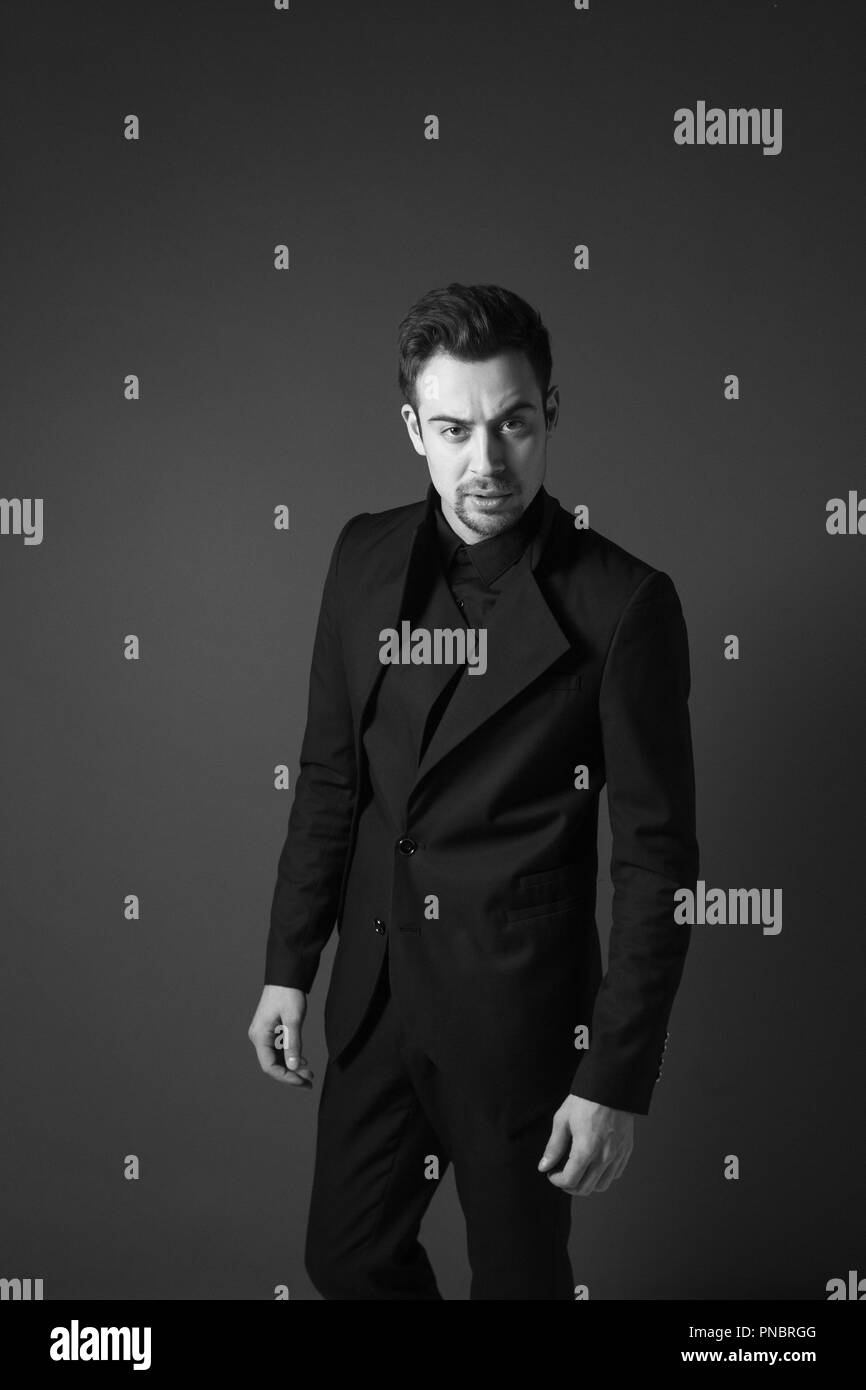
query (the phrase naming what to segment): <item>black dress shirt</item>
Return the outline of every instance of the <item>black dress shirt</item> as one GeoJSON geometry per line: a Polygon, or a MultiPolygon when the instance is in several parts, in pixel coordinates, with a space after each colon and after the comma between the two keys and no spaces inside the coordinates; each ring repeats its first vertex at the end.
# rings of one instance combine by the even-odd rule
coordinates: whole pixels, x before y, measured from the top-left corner
{"type": "Polygon", "coordinates": [[[441,499],[436,499],[435,522],[442,572],[458,606],[468,620],[466,626],[482,628],[487,614],[495,602],[505,583],[514,578],[513,570],[526,551],[540,521],[542,510],[542,494],[540,488],[532,501],[515,523],[505,531],[472,544],[464,543],[445,518],[441,508],[441,499]]]}
{"type": "MultiPolygon", "coordinates": [[[[468,627],[484,627],[487,614],[508,582],[520,583],[522,572],[529,562],[530,544],[542,516],[543,501],[540,490],[520,518],[504,532],[470,545],[465,544],[442,515],[438,494],[427,520],[433,542],[425,550],[429,560],[422,573],[416,573],[414,586],[402,616],[417,624],[434,601],[439,613],[447,613],[451,627],[462,621],[468,627]]],[[[431,674],[422,667],[387,665],[379,682],[365,726],[363,743],[369,771],[372,798],[379,803],[379,812],[399,832],[418,765],[461,679],[467,679],[465,663],[457,666],[431,703],[429,695],[431,674]],[[395,783],[397,769],[406,769],[397,791],[395,783]],[[387,782],[391,794],[386,797],[384,789],[387,782]]]]}

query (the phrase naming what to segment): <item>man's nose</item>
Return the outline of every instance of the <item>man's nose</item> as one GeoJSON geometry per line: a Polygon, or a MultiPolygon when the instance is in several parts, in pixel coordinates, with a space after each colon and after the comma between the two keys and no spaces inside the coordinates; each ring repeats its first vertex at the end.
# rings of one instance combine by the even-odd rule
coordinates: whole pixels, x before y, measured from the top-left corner
{"type": "Polygon", "coordinates": [[[504,466],[501,440],[494,434],[485,431],[479,438],[473,454],[472,471],[480,476],[488,476],[501,473],[504,466]]]}

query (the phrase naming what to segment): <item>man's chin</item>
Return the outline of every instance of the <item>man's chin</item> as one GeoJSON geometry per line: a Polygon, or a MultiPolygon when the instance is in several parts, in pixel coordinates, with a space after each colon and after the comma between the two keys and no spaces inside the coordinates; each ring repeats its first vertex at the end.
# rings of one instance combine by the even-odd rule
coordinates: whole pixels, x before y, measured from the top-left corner
{"type": "Polygon", "coordinates": [[[513,523],[513,518],[502,515],[495,517],[486,517],[478,518],[476,515],[461,517],[463,524],[480,538],[487,538],[496,535],[509,528],[513,523]]]}

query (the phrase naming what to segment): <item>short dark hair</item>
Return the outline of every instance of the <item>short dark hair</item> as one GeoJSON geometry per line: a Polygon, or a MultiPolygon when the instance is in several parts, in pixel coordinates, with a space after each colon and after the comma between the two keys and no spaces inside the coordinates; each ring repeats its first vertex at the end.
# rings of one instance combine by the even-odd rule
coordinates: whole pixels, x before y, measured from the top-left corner
{"type": "Polygon", "coordinates": [[[541,391],[542,403],[546,401],[552,369],[552,358],[549,335],[537,310],[514,292],[492,284],[467,286],[453,281],[445,287],[431,290],[415,303],[400,324],[398,331],[398,383],[402,396],[418,414],[417,378],[424,363],[435,351],[442,350],[461,360],[469,362],[482,361],[508,348],[521,349],[528,359],[541,391]]]}

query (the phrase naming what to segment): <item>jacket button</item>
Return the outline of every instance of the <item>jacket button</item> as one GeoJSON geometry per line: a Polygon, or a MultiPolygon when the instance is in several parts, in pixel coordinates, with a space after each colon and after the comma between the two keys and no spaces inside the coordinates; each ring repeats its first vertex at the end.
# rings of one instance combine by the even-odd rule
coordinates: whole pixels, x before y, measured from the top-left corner
{"type": "Polygon", "coordinates": [[[374,920],[374,928],[376,933],[381,935],[385,933],[386,929],[385,922],[378,918],[374,920]]]}
{"type": "Polygon", "coordinates": [[[408,837],[402,837],[397,843],[397,847],[400,853],[407,856],[415,852],[417,845],[415,841],[408,837]]]}

